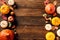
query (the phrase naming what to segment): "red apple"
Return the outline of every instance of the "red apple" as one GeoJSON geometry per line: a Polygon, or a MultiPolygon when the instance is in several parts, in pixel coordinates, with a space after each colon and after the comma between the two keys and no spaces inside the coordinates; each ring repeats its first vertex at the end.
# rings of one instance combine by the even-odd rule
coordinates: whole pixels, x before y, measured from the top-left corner
{"type": "Polygon", "coordinates": [[[45,10],[47,14],[53,14],[55,11],[55,5],[51,3],[50,3],[46,5],[45,10]]]}
{"type": "Polygon", "coordinates": [[[9,16],[8,18],[8,22],[9,20],[10,22],[14,21],[14,17],[13,16],[9,16]]]}

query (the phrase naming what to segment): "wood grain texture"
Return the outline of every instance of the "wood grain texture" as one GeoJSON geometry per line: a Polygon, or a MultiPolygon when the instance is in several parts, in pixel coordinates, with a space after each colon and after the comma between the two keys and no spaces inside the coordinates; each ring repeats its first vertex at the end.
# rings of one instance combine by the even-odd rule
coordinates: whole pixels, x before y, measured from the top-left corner
{"type": "MultiPolygon", "coordinates": [[[[34,9],[39,8],[44,8],[44,1],[46,0],[17,0],[19,1],[15,0],[16,2],[19,6],[19,7],[26,8],[36,8],[34,9]]],[[[50,3],[53,3],[54,0],[50,0],[50,3]]],[[[60,0],[57,0],[58,3],[60,3],[60,0]]]]}
{"type": "MultiPolygon", "coordinates": [[[[15,0],[16,3],[18,7],[19,8],[15,10],[15,13],[17,17],[16,17],[18,25],[16,29],[16,30],[18,34],[18,40],[46,40],[45,37],[45,36],[48,31],[46,31],[44,27],[45,25],[45,20],[42,16],[45,12],[44,7],[45,9],[44,2],[46,0],[15,0]]],[[[60,0],[57,0],[57,2],[58,2],[56,7],[60,5],[60,0]]],[[[50,0],[50,1],[52,4],[54,0],[50,0]]],[[[8,0],[5,1],[7,2],[8,0]]],[[[16,39],[15,38],[15,40],[16,40],[16,39]]]]}
{"type": "Polygon", "coordinates": [[[17,27],[17,32],[19,35],[19,40],[22,39],[26,39],[35,40],[33,39],[39,40],[37,39],[41,40],[45,40],[45,35],[48,31],[45,30],[44,26],[28,26],[27,25],[23,26],[17,27]]]}
{"type": "Polygon", "coordinates": [[[42,26],[45,25],[45,19],[43,17],[39,16],[35,17],[37,16],[23,16],[25,17],[21,16],[19,17],[18,15],[17,20],[19,25],[38,25],[42,26]]]}
{"type": "MultiPolygon", "coordinates": [[[[48,31],[46,31],[44,27],[45,25],[45,21],[43,17],[42,16],[44,12],[45,14],[44,7],[45,7],[43,3],[45,1],[43,0],[15,0],[18,5],[18,9],[16,10],[15,11],[17,17],[18,15],[17,20],[19,25],[18,26],[16,32],[17,30],[18,36],[18,40],[46,40],[45,37],[45,36],[48,31]]],[[[60,0],[57,0],[58,2],[57,6],[59,6],[60,4],[60,0]]],[[[53,2],[55,0],[50,0],[50,2],[53,2]]]]}
{"type": "MultiPolygon", "coordinates": [[[[41,4],[39,6],[35,5],[37,6],[33,6],[29,5],[31,6],[28,5],[28,7],[26,7],[27,3],[25,6],[20,6],[22,7],[18,6],[18,8],[19,9],[15,10],[16,16],[42,16],[45,12],[45,7],[43,3],[39,3],[41,4]]],[[[58,2],[56,6],[56,7],[60,6],[60,2],[58,2]]]]}
{"type": "Polygon", "coordinates": [[[32,9],[26,8],[20,8],[22,9],[15,10],[16,16],[42,16],[44,12],[44,10],[40,9],[34,9],[30,8],[32,9]]]}

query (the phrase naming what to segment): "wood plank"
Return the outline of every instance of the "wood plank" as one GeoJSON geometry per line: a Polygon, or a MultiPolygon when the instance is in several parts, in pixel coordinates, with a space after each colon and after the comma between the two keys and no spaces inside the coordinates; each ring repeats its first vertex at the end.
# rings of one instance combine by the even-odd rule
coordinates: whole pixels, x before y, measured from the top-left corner
{"type": "Polygon", "coordinates": [[[45,35],[48,31],[45,30],[44,26],[30,26],[24,25],[26,26],[21,26],[17,27],[17,32],[19,36],[18,40],[19,39],[20,40],[21,39],[25,39],[23,40],[28,39],[32,39],[33,40],[34,39],[39,40],[37,39],[42,40],[42,39],[45,40],[45,35]]]}
{"type": "Polygon", "coordinates": [[[17,18],[18,25],[42,25],[40,26],[45,25],[45,19],[43,17],[39,16],[19,16],[15,17],[17,18]]]}
{"type": "Polygon", "coordinates": [[[26,39],[18,39],[21,40],[46,40],[44,38],[36,39],[30,39],[24,38],[26,39]]]}
{"type": "Polygon", "coordinates": [[[45,27],[44,26],[36,26],[36,25],[22,25],[22,26],[19,26],[17,27],[17,32],[22,34],[22,33],[35,33],[37,34],[46,31],[45,34],[47,31],[45,30],[45,27]],[[37,30],[39,30],[37,31],[37,30]],[[38,32],[38,33],[37,32],[38,32]]]}
{"type": "MultiPolygon", "coordinates": [[[[37,8],[35,7],[40,8],[40,5],[42,8],[42,5],[40,4],[44,4],[40,2],[42,1],[40,0],[21,0],[17,1],[15,0],[19,7],[23,7],[24,9],[24,7],[29,8],[37,8]]],[[[42,0],[43,1],[45,0],[42,0]]]]}
{"type": "Polygon", "coordinates": [[[15,10],[16,17],[17,16],[42,16],[45,11],[41,9],[30,9],[26,8],[23,8],[15,10]]]}
{"type": "MultiPolygon", "coordinates": [[[[43,13],[45,13],[44,8],[45,7],[43,3],[45,1],[43,0],[15,0],[18,6],[18,9],[15,10],[15,13],[17,17],[16,16],[18,24],[18,25],[16,29],[16,30],[18,34],[18,40],[45,40],[45,34],[49,31],[46,31],[44,27],[45,23],[45,21],[43,17],[42,16],[43,13]]],[[[60,4],[60,0],[57,0],[58,2],[57,6],[59,6],[60,4]]],[[[51,4],[54,0],[50,0],[51,4]]],[[[16,40],[16,39],[15,38],[15,40],[16,40]]]]}
{"type": "MultiPolygon", "coordinates": [[[[43,8],[44,6],[44,1],[46,0],[15,0],[19,7],[24,8],[43,8]]],[[[51,4],[52,3],[53,3],[54,0],[49,0],[51,4]]],[[[58,3],[60,3],[60,0],[57,0],[58,3]]]]}
{"type": "MultiPolygon", "coordinates": [[[[15,10],[16,17],[17,16],[42,16],[45,12],[44,6],[42,6],[42,3],[39,9],[37,6],[36,8],[32,7],[34,8],[29,7],[31,8],[28,7],[26,8],[20,8],[15,10]]],[[[56,6],[56,7],[59,6],[60,6],[60,4],[59,2],[56,6]]],[[[25,7],[25,6],[24,5],[24,7],[25,7]]]]}

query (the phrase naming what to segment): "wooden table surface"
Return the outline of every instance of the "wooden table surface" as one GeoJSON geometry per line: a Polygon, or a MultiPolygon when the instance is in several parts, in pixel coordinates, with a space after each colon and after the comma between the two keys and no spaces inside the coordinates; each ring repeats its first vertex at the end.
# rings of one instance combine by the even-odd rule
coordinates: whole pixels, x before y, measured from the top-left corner
{"type": "MultiPolygon", "coordinates": [[[[43,2],[46,0],[15,0],[16,3],[18,7],[15,11],[15,13],[17,17],[16,16],[18,24],[18,25],[16,29],[18,30],[16,30],[18,34],[18,40],[45,40],[45,34],[49,31],[46,31],[44,27],[45,25],[45,20],[42,15],[45,13],[44,6],[43,2]]],[[[58,3],[57,4],[58,7],[60,4],[60,0],[57,0],[58,3]]],[[[50,0],[50,1],[52,4],[54,0],[50,0]]]]}

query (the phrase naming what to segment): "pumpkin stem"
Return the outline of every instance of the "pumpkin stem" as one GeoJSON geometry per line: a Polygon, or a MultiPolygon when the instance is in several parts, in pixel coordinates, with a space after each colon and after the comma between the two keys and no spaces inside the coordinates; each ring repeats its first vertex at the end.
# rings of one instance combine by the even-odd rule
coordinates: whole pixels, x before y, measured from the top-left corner
{"type": "Polygon", "coordinates": [[[8,32],[6,35],[9,36],[8,32]]]}

